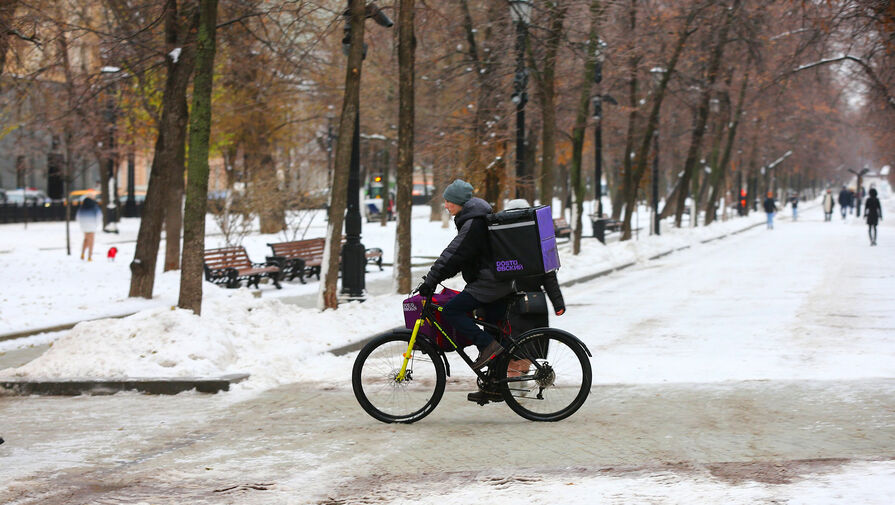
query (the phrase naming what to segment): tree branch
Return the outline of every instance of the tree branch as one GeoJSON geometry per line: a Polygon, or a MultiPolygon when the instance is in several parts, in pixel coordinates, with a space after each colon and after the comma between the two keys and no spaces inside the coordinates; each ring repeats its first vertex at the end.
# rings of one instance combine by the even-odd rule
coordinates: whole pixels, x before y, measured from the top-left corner
{"type": "Polygon", "coordinates": [[[884,95],[888,106],[895,109],[895,97],[889,91],[887,87],[877,75],[872,67],[862,59],[851,55],[842,55],[837,57],[825,59],[810,63],[800,66],[785,74],[781,75],[779,79],[783,79],[787,76],[809,69],[829,64],[847,61],[851,61],[857,63],[863,69],[874,84],[884,95]]]}

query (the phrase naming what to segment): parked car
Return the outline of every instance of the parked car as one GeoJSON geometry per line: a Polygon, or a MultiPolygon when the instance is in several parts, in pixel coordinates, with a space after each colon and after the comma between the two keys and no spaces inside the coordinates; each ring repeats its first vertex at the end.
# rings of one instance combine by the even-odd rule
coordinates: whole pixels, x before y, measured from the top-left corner
{"type": "Polygon", "coordinates": [[[7,190],[6,193],[6,199],[7,203],[13,203],[20,206],[25,204],[32,205],[44,205],[49,206],[52,201],[44,192],[35,188],[17,188],[19,189],[7,190]]]}
{"type": "Polygon", "coordinates": [[[82,190],[77,190],[69,192],[69,201],[74,204],[79,205],[83,200],[83,199],[88,197],[98,202],[102,201],[101,200],[101,194],[100,190],[96,189],[86,189],[82,190]]]}
{"type": "Polygon", "coordinates": [[[8,202],[6,191],[5,189],[0,189],[0,204],[4,204],[8,202]]]}

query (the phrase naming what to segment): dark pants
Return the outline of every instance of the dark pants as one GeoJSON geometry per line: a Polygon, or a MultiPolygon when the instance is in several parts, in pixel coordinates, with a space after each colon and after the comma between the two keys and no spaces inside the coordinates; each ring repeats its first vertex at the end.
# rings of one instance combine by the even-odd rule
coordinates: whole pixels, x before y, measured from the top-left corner
{"type": "Polygon", "coordinates": [[[442,315],[446,321],[462,335],[470,339],[480,350],[492,342],[494,337],[477,326],[467,314],[479,308],[484,309],[484,318],[487,322],[496,324],[505,317],[506,303],[498,302],[485,303],[477,300],[464,290],[445,304],[442,315]]]}

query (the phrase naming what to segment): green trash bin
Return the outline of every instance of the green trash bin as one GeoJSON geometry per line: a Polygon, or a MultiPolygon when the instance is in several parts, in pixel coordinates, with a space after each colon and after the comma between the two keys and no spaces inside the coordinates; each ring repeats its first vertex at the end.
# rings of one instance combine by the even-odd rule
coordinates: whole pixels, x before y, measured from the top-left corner
{"type": "Polygon", "coordinates": [[[601,243],[605,244],[605,237],[606,223],[610,220],[606,218],[601,218],[591,214],[591,218],[593,229],[593,234],[594,238],[598,239],[601,243]]]}

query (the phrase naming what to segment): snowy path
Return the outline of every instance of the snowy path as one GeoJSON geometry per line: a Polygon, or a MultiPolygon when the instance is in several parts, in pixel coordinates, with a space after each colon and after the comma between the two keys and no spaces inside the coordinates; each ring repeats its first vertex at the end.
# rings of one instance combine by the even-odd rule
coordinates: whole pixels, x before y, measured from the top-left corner
{"type": "MultiPolygon", "coordinates": [[[[706,503],[719,503],[729,494],[784,499],[809,480],[828,478],[856,465],[890,475],[895,469],[890,460],[895,448],[895,380],[838,382],[794,381],[594,387],[590,401],[575,416],[556,424],[532,424],[517,417],[502,404],[478,407],[465,401],[465,390],[453,387],[433,415],[415,425],[383,425],[365,417],[348,390],[324,391],[299,384],[275,389],[241,403],[192,393],[167,399],[128,394],[80,399],[13,399],[5,410],[15,414],[6,435],[11,448],[0,476],[10,487],[0,498],[7,505],[94,503],[210,504],[383,503],[475,503],[474,495],[463,494],[464,483],[482,489],[492,499],[520,492],[534,493],[535,503],[557,503],[556,496],[537,488],[557,482],[593,487],[595,478],[610,486],[629,479],[651,481],[627,488],[600,503],[621,504],[674,493],[674,487],[707,486],[706,503]],[[457,495],[448,501],[436,497],[448,492],[457,495]]],[[[755,503],[736,498],[725,503],[755,503]]]]}
{"type": "Polygon", "coordinates": [[[347,386],[352,356],[314,360],[306,377],[333,377],[262,390],[247,389],[216,396],[184,394],[169,398],[124,394],[108,397],[0,399],[0,433],[8,442],[1,447],[0,502],[12,504],[127,503],[179,504],[408,503],[518,503],[520,495],[529,503],[730,503],[887,504],[895,501],[895,321],[891,288],[895,272],[895,228],[886,221],[880,231],[880,247],[869,248],[860,223],[823,223],[818,213],[807,212],[799,223],[780,222],[773,232],[758,229],[690,249],[564,290],[570,312],[553,323],[581,336],[594,352],[595,386],[583,410],[559,424],[537,424],[523,421],[502,405],[477,406],[464,400],[472,386],[466,373],[453,380],[443,402],[429,418],[410,426],[381,425],[359,409],[347,386]]]}

